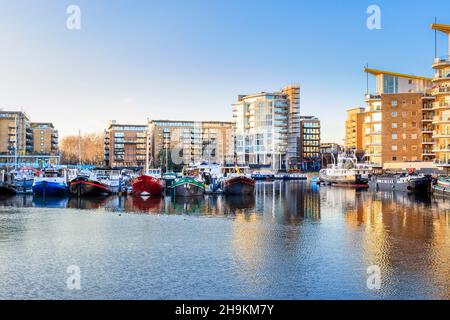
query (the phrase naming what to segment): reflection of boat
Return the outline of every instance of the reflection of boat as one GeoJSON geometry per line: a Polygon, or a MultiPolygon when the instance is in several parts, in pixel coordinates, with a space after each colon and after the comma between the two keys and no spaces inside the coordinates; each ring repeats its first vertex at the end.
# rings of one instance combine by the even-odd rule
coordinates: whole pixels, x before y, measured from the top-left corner
{"type": "Polygon", "coordinates": [[[108,186],[101,182],[96,179],[95,175],[91,174],[89,176],[81,175],[70,181],[69,186],[70,194],[78,196],[95,196],[108,195],[112,193],[108,186]]]}
{"type": "Polygon", "coordinates": [[[184,177],[177,179],[169,188],[169,190],[173,190],[172,191],[175,196],[198,196],[203,195],[205,191],[205,187],[203,183],[204,182],[199,181],[192,177],[184,177]]]}
{"type": "Polygon", "coordinates": [[[102,196],[100,197],[91,197],[87,198],[75,197],[71,197],[68,202],[67,208],[78,209],[98,209],[102,207],[106,204],[107,200],[107,198],[102,196]]]}
{"type": "Polygon", "coordinates": [[[32,188],[34,194],[42,196],[59,196],[68,194],[68,187],[66,171],[62,169],[58,170],[54,169],[46,169],[37,177],[35,177],[34,182],[32,188]]]}
{"type": "Polygon", "coordinates": [[[158,213],[162,213],[164,208],[164,199],[161,197],[150,197],[134,196],[136,197],[132,197],[132,209],[137,211],[144,212],[158,213]]]}
{"type": "Polygon", "coordinates": [[[372,171],[372,167],[368,165],[358,163],[356,157],[347,157],[340,154],[338,160],[336,164],[333,163],[330,167],[326,169],[322,169],[319,174],[321,182],[334,185],[353,186],[363,186],[367,187],[369,175],[372,171]]]}
{"type": "Polygon", "coordinates": [[[233,195],[229,195],[223,198],[226,206],[231,210],[233,211],[237,209],[252,209],[256,206],[256,201],[254,195],[245,195],[241,196],[233,195]]]}
{"type": "Polygon", "coordinates": [[[431,182],[431,178],[421,175],[381,175],[377,176],[372,176],[369,181],[369,187],[373,190],[409,192],[429,191],[431,182]]]}
{"type": "Polygon", "coordinates": [[[145,174],[133,179],[132,184],[132,193],[135,195],[143,195],[160,196],[163,192],[163,183],[161,179],[161,169],[151,169],[145,174]]]}
{"type": "Polygon", "coordinates": [[[244,195],[253,194],[255,190],[255,180],[244,175],[239,175],[237,176],[231,176],[224,179],[223,183],[223,187],[224,193],[228,194],[237,195],[244,195]]]}
{"type": "Polygon", "coordinates": [[[33,196],[33,198],[32,202],[34,207],[53,208],[66,208],[68,203],[69,198],[67,197],[55,196],[48,196],[44,197],[38,196],[33,196]]]}

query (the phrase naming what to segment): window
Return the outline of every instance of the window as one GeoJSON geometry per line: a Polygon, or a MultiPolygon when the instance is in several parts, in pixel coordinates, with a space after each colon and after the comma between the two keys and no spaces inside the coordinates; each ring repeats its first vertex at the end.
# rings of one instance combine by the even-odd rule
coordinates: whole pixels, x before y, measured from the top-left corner
{"type": "Polygon", "coordinates": [[[410,78],[408,81],[408,84],[412,84],[413,82],[410,78]]]}
{"type": "Polygon", "coordinates": [[[397,129],[397,123],[392,123],[392,127],[393,129],[397,129]]]}
{"type": "Polygon", "coordinates": [[[398,149],[397,145],[392,145],[392,151],[397,151],[398,149]]]}
{"type": "Polygon", "coordinates": [[[417,140],[418,137],[417,134],[412,134],[411,137],[411,139],[416,140],[417,140]]]}
{"type": "Polygon", "coordinates": [[[393,117],[397,117],[397,112],[392,112],[391,115],[393,117]]]}
{"type": "Polygon", "coordinates": [[[417,123],[416,122],[412,122],[412,126],[413,128],[417,128],[417,123]]]}
{"type": "Polygon", "coordinates": [[[397,161],[397,157],[395,156],[393,156],[392,159],[392,161],[397,161]]]}
{"type": "Polygon", "coordinates": [[[412,151],[417,151],[417,145],[412,145],[411,148],[412,151]]]}
{"type": "Polygon", "coordinates": [[[405,123],[403,123],[403,128],[406,129],[407,128],[407,124],[405,123]]]}
{"type": "Polygon", "coordinates": [[[403,145],[402,149],[405,153],[407,150],[407,146],[405,145],[403,145]]]}
{"type": "Polygon", "coordinates": [[[397,107],[398,103],[398,101],[396,100],[392,100],[391,103],[392,108],[393,107],[397,107]]]}
{"type": "Polygon", "coordinates": [[[412,116],[417,116],[417,112],[415,111],[413,111],[412,114],[412,116]]]}
{"type": "Polygon", "coordinates": [[[407,116],[407,112],[402,112],[402,117],[406,117],[407,116]]]}
{"type": "Polygon", "coordinates": [[[392,138],[391,136],[392,140],[397,140],[398,139],[398,135],[396,134],[392,134],[392,138]]]}
{"type": "Polygon", "coordinates": [[[402,134],[402,138],[403,140],[407,139],[407,135],[406,134],[402,134]]]}

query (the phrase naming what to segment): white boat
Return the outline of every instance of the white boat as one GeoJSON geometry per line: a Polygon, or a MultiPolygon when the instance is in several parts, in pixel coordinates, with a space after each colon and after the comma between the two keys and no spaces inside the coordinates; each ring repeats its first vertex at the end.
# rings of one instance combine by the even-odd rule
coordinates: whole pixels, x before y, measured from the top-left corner
{"type": "Polygon", "coordinates": [[[356,156],[349,157],[342,154],[338,156],[338,161],[334,163],[327,168],[320,171],[319,175],[320,181],[326,184],[334,185],[355,186],[368,186],[369,176],[373,172],[372,166],[364,163],[358,163],[356,156]]]}

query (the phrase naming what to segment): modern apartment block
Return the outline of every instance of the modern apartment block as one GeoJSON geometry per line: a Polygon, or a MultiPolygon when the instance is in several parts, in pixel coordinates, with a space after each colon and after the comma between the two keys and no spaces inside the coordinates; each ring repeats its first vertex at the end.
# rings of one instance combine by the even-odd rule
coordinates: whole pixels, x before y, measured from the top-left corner
{"type": "Polygon", "coordinates": [[[33,154],[55,155],[59,153],[58,146],[58,132],[52,123],[31,123],[31,127],[33,135],[33,154]]]}
{"type": "MultiPolygon", "coordinates": [[[[426,93],[431,86],[431,79],[429,78],[371,69],[364,69],[365,72],[375,75],[376,79],[376,94],[366,94],[366,107],[364,111],[364,117],[362,139],[366,159],[370,162],[381,166],[387,162],[411,162],[428,160],[431,156],[429,146],[431,138],[428,133],[430,128],[429,100],[426,93]]],[[[362,138],[357,136],[357,140],[362,138]]]]}
{"type": "Polygon", "coordinates": [[[292,85],[284,88],[277,92],[263,92],[255,94],[238,96],[237,102],[232,106],[233,110],[233,121],[235,125],[236,152],[238,163],[247,164],[253,167],[271,167],[273,170],[295,168],[299,166],[300,122],[300,87],[296,85],[292,85]]]}
{"type": "Polygon", "coordinates": [[[300,168],[304,171],[316,171],[320,170],[321,166],[321,153],[320,155],[321,147],[320,139],[321,131],[320,120],[313,116],[300,116],[300,137],[299,160],[300,168]]]}
{"type": "Polygon", "coordinates": [[[33,134],[27,114],[21,111],[4,111],[0,110],[0,155],[24,155],[32,153],[33,149],[33,134]]]}
{"type": "Polygon", "coordinates": [[[114,121],[110,121],[108,127],[105,131],[104,156],[105,165],[109,167],[145,167],[147,159],[147,152],[149,152],[148,135],[148,125],[119,124],[114,121]]]}
{"type": "Polygon", "coordinates": [[[433,132],[434,146],[432,150],[436,156],[436,164],[445,168],[450,168],[450,61],[449,57],[450,53],[450,25],[433,24],[432,29],[439,31],[445,34],[449,37],[449,48],[446,56],[442,57],[436,57],[432,66],[435,71],[435,75],[433,79],[433,85],[431,93],[435,99],[433,103],[434,118],[433,119],[434,130],[433,132]]]}
{"type": "Polygon", "coordinates": [[[358,153],[362,153],[364,149],[363,144],[363,130],[365,115],[365,108],[352,108],[347,110],[347,119],[345,123],[345,146],[347,150],[352,151],[358,153]]]}
{"type": "Polygon", "coordinates": [[[160,120],[153,120],[148,123],[150,138],[151,152],[151,162],[156,161],[162,152],[169,151],[172,157],[173,150],[178,151],[177,155],[184,164],[194,164],[203,161],[222,164],[234,164],[234,134],[233,123],[229,122],[211,121],[182,121],[160,120]]]}

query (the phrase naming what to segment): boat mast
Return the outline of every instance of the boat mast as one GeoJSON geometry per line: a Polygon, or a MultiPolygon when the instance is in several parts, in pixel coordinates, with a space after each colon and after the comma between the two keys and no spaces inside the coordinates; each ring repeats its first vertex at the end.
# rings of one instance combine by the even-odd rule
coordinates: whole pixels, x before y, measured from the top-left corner
{"type": "Polygon", "coordinates": [[[81,131],[79,128],[78,143],[78,157],[79,155],[78,164],[81,169],[81,142],[80,144],[81,136],[81,131]]]}
{"type": "Polygon", "coordinates": [[[17,158],[18,140],[18,115],[16,115],[15,120],[15,150],[14,165],[14,169],[18,168],[17,167],[17,158]]]}

